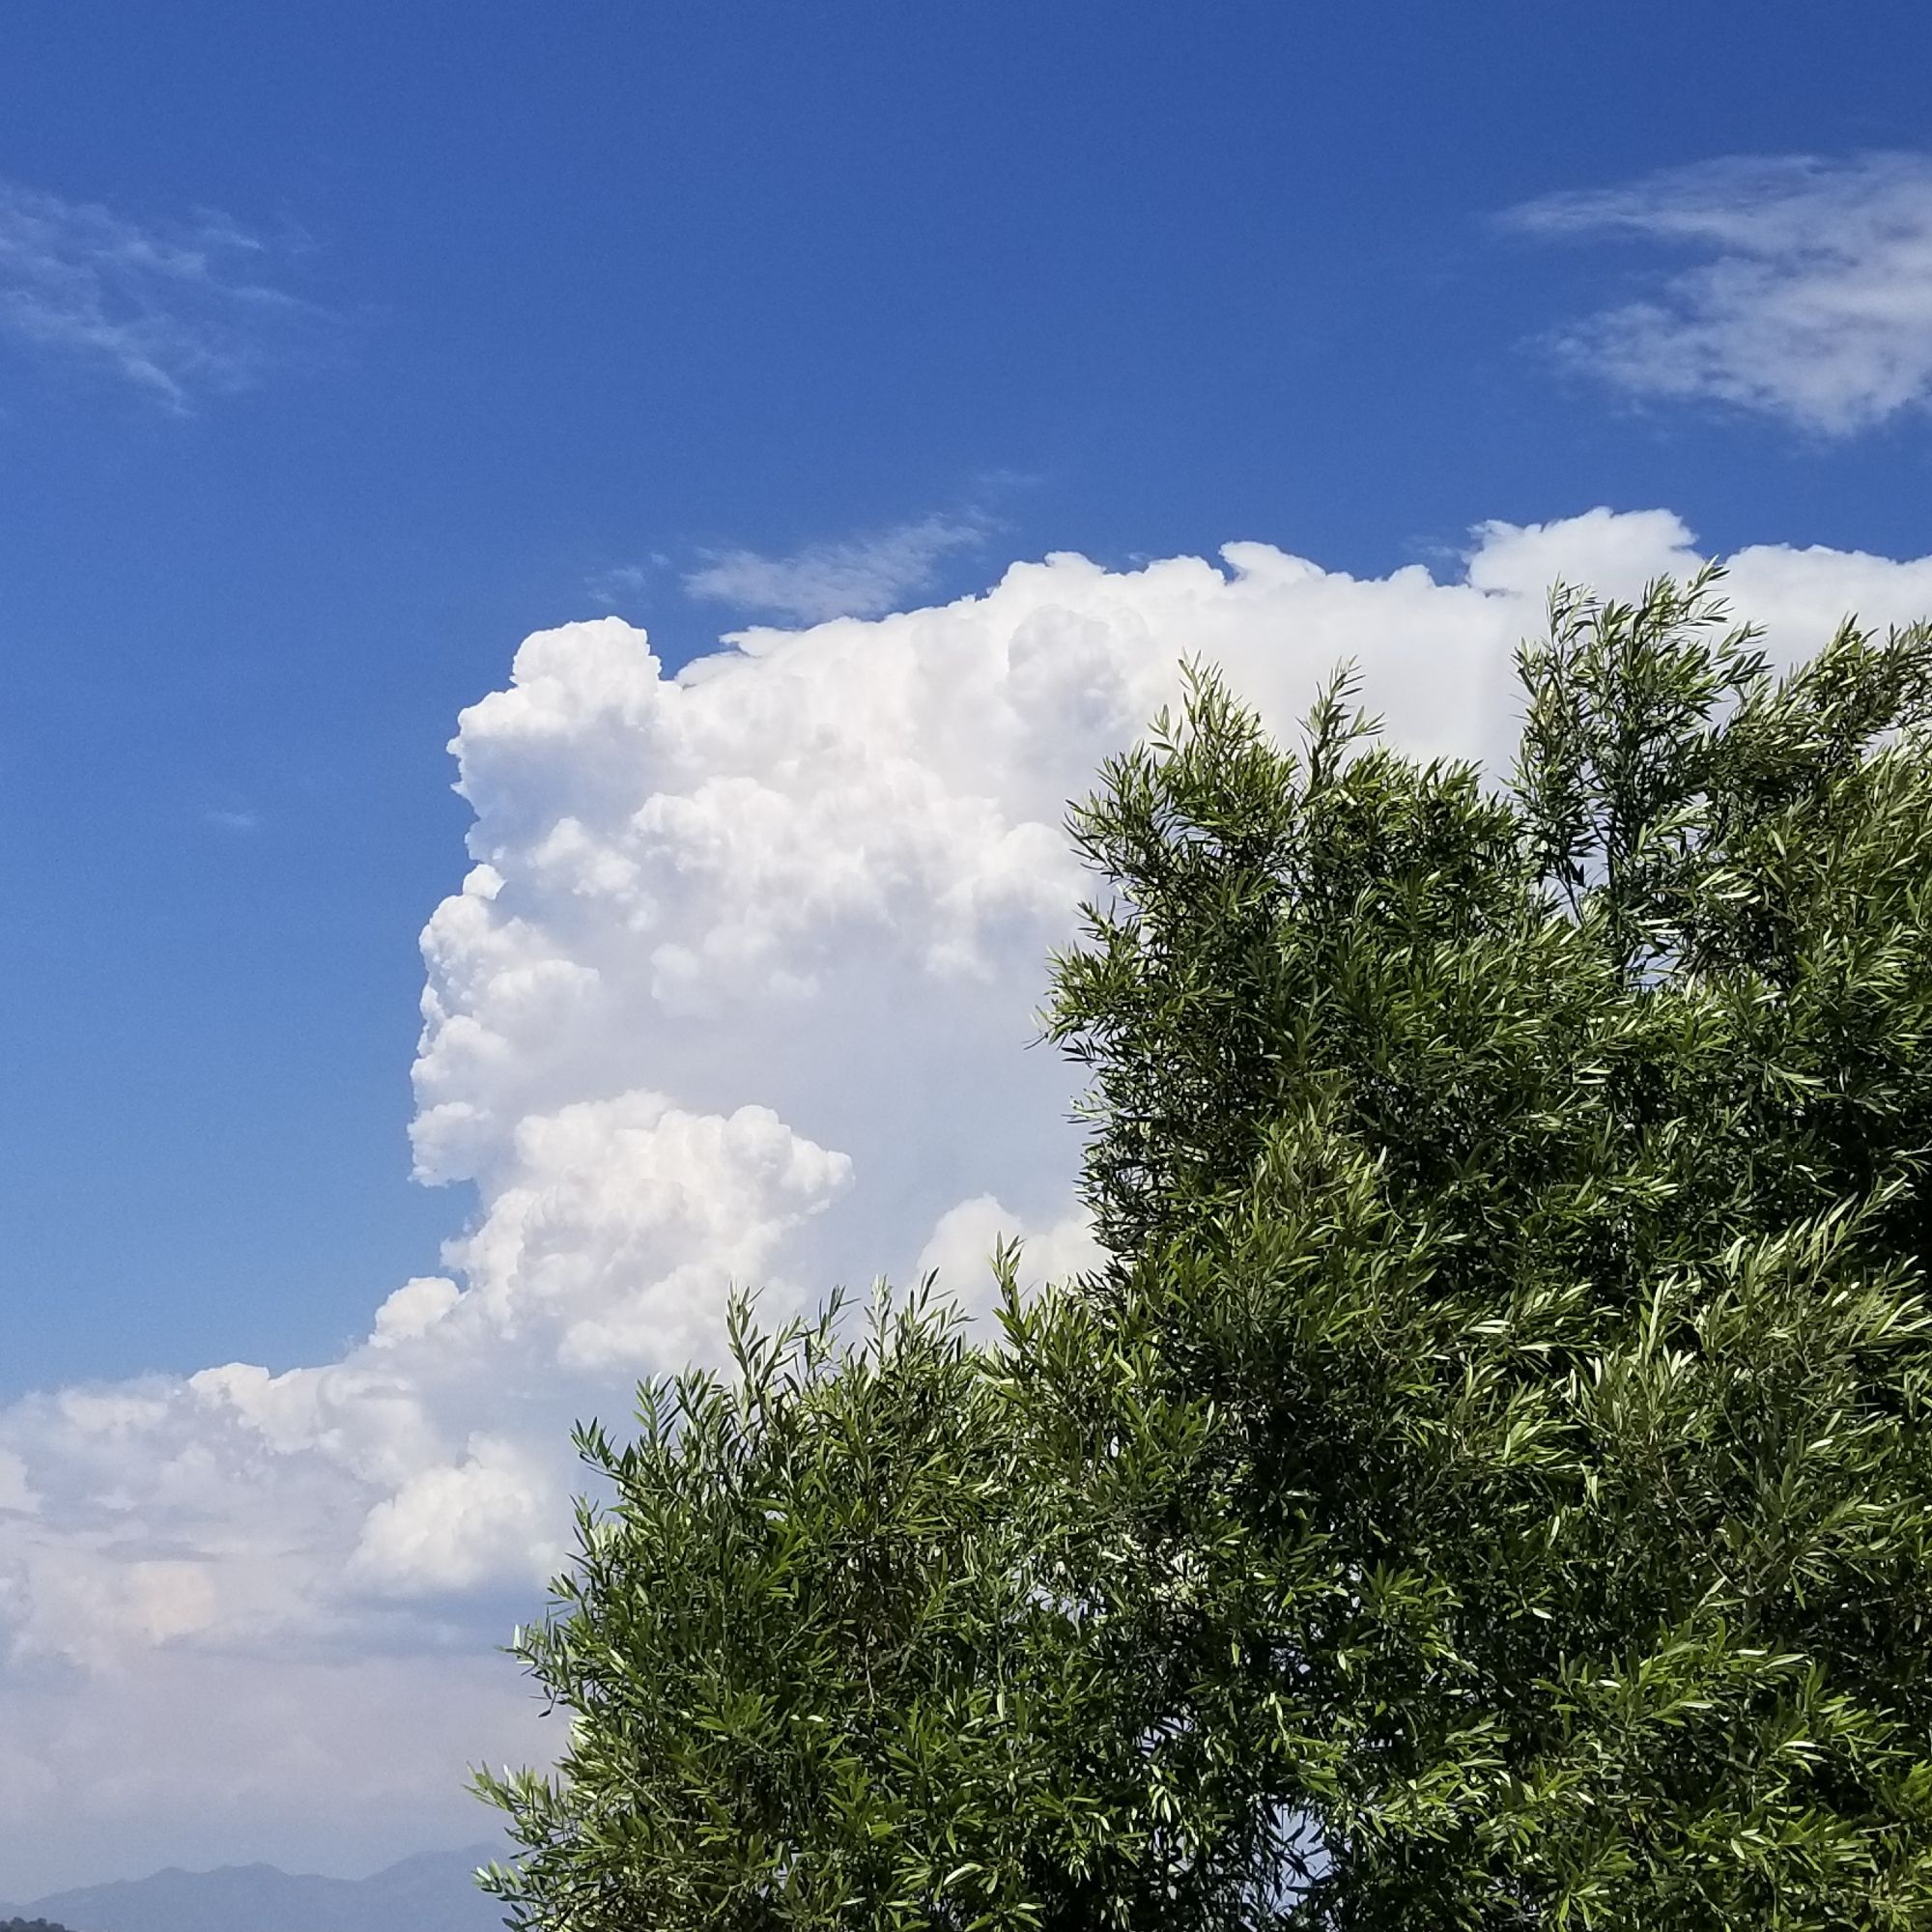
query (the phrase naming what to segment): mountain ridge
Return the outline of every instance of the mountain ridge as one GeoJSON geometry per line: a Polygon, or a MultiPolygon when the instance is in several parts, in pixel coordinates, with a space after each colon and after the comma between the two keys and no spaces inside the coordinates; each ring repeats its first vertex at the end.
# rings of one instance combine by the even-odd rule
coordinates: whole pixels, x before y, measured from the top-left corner
{"type": "Polygon", "coordinates": [[[500,1905],[474,1887],[474,1867],[506,1855],[504,1844],[482,1841],[466,1847],[412,1855],[363,1879],[343,1879],[289,1872],[263,1862],[195,1871],[171,1865],[143,1878],[71,1889],[16,1905],[0,1905],[0,1921],[8,1916],[48,1919],[71,1932],[496,1932],[502,1922],[500,1905]]]}

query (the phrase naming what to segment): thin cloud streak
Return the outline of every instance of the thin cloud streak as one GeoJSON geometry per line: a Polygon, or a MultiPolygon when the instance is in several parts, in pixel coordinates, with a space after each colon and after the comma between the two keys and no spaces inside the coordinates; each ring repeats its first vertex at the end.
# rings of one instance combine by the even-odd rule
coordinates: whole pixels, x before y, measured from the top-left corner
{"type": "Polygon", "coordinates": [[[76,202],[15,184],[0,183],[0,331],[20,345],[118,377],[173,413],[188,414],[201,395],[244,389],[292,353],[301,338],[331,320],[326,311],[270,282],[275,252],[267,242],[218,213],[204,212],[184,223],[143,225],[98,203],[76,202]]]}
{"type": "Polygon", "coordinates": [[[1549,239],[1623,238],[1691,251],[1704,259],[1660,276],[1647,294],[1559,329],[1548,344],[1561,358],[1638,397],[1713,401],[1778,418],[1812,433],[1845,437],[1932,403],[1932,155],[1882,152],[1836,161],[1813,156],[1736,156],[1667,171],[1617,188],[1550,194],[1509,211],[1503,221],[1520,233],[1549,239]]]}
{"type": "Polygon", "coordinates": [[[652,570],[640,565],[620,565],[597,573],[586,580],[584,586],[587,593],[600,608],[607,611],[616,611],[635,607],[648,588],[652,578],[652,570]]]}
{"type": "Polygon", "coordinates": [[[808,546],[787,555],[772,556],[744,547],[701,553],[702,563],[682,579],[687,595],[764,615],[812,623],[839,616],[871,617],[882,615],[931,585],[943,558],[984,541],[991,526],[978,512],[954,516],[936,515],[848,540],[808,546]]]}

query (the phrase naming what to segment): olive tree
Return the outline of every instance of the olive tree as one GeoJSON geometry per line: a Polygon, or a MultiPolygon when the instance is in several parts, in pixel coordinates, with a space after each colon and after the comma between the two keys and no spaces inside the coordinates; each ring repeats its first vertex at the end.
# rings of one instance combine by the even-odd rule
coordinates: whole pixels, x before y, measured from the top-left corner
{"type": "Polygon", "coordinates": [[[555,1775],[485,1781],[528,1855],[497,1883],[522,1921],[536,1926],[1903,1927],[1932,1922],[1932,1317],[1923,1296],[1932,1077],[1932,631],[1842,632],[1779,676],[1704,576],[1620,604],[1559,591],[1547,637],[1520,653],[1523,726],[1510,774],[1414,760],[1381,744],[1338,680],[1287,750],[1208,672],[1069,821],[1099,884],[1081,942],[1055,963],[1045,1031],[1088,1069],[1086,1188],[1105,1264],[1029,1302],[1007,1289],[998,1333],[974,1344],[928,1299],[882,1311],[867,1344],[740,1330],[738,1371],[646,1390],[638,1441],[582,1440],[615,1501],[582,1513],[580,1559],[520,1654],[575,1727],[555,1775]]]}

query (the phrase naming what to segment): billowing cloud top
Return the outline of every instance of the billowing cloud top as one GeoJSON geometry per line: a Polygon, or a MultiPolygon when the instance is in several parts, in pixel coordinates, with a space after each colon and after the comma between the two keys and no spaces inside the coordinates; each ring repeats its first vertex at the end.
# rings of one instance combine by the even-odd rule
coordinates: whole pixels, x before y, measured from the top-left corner
{"type": "MultiPolygon", "coordinates": [[[[340,1865],[474,1835],[482,1822],[459,1792],[465,1763],[542,1754],[548,1741],[495,1641],[535,1605],[568,1531],[568,1421],[590,1411],[620,1421],[637,1376],[717,1355],[729,1285],[762,1285],[771,1314],[814,1301],[832,1285],[933,1267],[973,1299],[995,1233],[1028,1236],[1031,1272],[1062,1272],[1082,1259],[1067,1068],[1030,1045],[1047,950],[1066,936],[1082,884],[1061,834],[1065,801],[1175,694],[1183,657],[1209,658],[1285,731],[1336,662],[1353,658],[1395,740],[1417,751],[1496,756],[1512,737],[1511,653],[1557,575],[1617,590],[1693,563],[1690,535],[1672,515],[1595,513],[1541,526],[1487,526],[1450,582],[1417,568],[1354,580],[1258,543],[1120,574],[1068,554],[1013,567],[990,592],[945,607],[788,632],[754,629],[668,677],[641,633],[611,617],[538,634],[520,648],[509,685],[464,713],[453,749],[475,818],[468,878],[428,923],[415,1148],[425,1179],[474,1179],[479,1209],[437,1275],[396,1287],[342,1359],[275,1375],[250,1364],[38,1395],[0,1414],[0,1890],[18,1894],[162,1862],[262,1857],[340,1865]]],[[[1812,647],[1848,610],[1881,622],[1932,610],[1932,562],[1765,547],[1734,559],[1733,595],[1785,654],[1812,647]]]]}

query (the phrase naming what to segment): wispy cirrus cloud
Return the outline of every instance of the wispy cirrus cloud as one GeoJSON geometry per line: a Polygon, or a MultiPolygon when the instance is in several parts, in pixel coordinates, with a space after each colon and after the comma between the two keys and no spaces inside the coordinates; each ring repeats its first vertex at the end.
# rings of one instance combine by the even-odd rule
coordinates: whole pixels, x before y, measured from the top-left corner
{"type": "Polygon", "coordinates": [[[142,223],[98,203],[73,201],[21,185],[0,182],[0,333],[36,351],[83,364],[127,382],[171,412],[188,414],[199,396],[246,388],[329,320],[324,309],[274,284],[280,250],[223,215],[204,211],[184,221],[142,223]]]}
{"type": "Polygon", "coordinates": [[[1638,396],[1714,401],[1771,415],[1823,435],[1849,435],[1932,403],[1932,155],[1880,152],[1839,160],[1804,156],[1729,157],[1656,174],[1624,186],[1547,195],[1512,210],[1503,218],[1520,232],[1549,238],[1625,238],[1688,251],[1700,259],[1662,274],[1644,294],[1559,330],[1552,343],[1562,357],[1638,396]]]}
{"type": "Polygon", "coordinates": [[[765,615],[810,623],[838,616],[874,617],[930,586],[943,558],[982,542],[993,526],[984,514],[968,512],[956,515],[934,515],[854,538],[808,546],[785,555],[771,555],[746,548],[706,551],[681,582],[687,595],[765,615]]]}
{"type": "Polygon", "coordinates": [[[584,588],[598,606],[605,611],[619,611],[634,606],[649,588],[656,568],[661,568],[666,560],[655,556],[649,565],[622,564],[595,572],[584,581],[584,588]]]}

